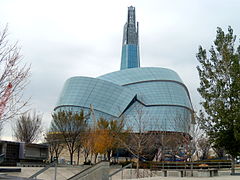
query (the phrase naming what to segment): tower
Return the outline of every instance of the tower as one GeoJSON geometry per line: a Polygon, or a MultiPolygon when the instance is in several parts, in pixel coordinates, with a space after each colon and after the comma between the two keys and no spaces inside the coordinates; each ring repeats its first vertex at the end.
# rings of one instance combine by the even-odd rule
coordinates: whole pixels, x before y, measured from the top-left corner
{"type": "Polygon", "coordinates": [[[139,47],[139,40],[138,31],[139,33],[138,26],[138,21],[136,24],[135,13],[135,7],[131,6],[129,7],[128,8],[128,16],[126,24],[124,26],[123,38],[122,47],[121,66],[121,70],[131,68],[135,68],[140,67],[139,47]]]}

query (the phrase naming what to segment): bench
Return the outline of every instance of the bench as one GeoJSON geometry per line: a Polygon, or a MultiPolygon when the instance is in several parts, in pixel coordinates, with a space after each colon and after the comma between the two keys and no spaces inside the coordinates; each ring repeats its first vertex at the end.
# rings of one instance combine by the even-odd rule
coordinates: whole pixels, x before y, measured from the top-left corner
{"type": "Polygon", "coordinates": [[[198,171],[200,176],[208,176],[209,177],[218,176],[218,169],[199,169],[198,171]]]}
{"type": "Polygon", "coordinates": [[[171,169],[165,169],[163,170],[162,170],[164,177],[167,177],[167,172],[170,171],[177,171],[178,172],[180,177],[186,177],[186,171],[194,171],[190,169],[173,169],[175,170],[171,169]]]}

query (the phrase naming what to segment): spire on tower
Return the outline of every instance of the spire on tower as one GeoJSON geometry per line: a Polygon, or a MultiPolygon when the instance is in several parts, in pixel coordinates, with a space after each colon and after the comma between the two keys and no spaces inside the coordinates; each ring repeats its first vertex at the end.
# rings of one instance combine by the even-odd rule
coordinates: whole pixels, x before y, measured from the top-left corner
{"type": "Polygon", "coordinates": [[[124,69],[131,68],[135,68],[140,67],[139,47],[138,42],[139,42],[138,31],[138,22],[136,23],[135,11],[135,7],[131,6],[129,7],[128,8],[128,14],[127,21],[124,27],[123,39],[122,48],[121,66],[121,70],[124,69]]]}

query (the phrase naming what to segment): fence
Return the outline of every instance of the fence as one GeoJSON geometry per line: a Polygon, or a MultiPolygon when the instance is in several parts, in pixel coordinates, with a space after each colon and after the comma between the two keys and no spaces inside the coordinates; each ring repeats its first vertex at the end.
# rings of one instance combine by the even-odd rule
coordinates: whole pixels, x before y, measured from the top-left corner
{"type": "MultiPolygon", "coordinates": [[[[183,172],[187,172],[191,173],[196,172],[193,174],[195,174],[201,171],[209,171],[223,169],[225,175],[225,170],[229,170],[231,167],[231,162],[229,161],[217,161],[215,162],[211,161],[191,162],[175,162],[167,161],[169,162],[164,161],[166,162],[141,162],[140,165],[139,173],[138,173],[140,178],[158,176],[163,176],[162,172],[170,171],[174,172],[178,172],[182,171],[183,172]]],[[[130,178],[128,179],[135,178],[136,178],[136,169],[135,164],[133,164],[133,168],[134,168],[131,173],[132,174],[130,178]]],[[[125,174],[124,171],[122,170],[122,174],[125,174]]]]}
{"type": "Polygon", "coordinates": [[[215,161],[217,162],[209,161],[203,161],[199,162],[150,162],[142,163],[142,167],[144,168],[148,168],[152,170],[156,170],[171,169],[216,169],[225,168],[230,169],[231,167],[231,162],[229,161],[215,161]]]}

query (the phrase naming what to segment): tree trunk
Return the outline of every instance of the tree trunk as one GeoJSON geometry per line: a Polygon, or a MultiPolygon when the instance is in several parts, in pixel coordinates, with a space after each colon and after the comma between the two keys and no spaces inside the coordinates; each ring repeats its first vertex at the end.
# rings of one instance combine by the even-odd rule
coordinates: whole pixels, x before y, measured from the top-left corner
{"type": "Polygon", "coordinates": [[[58,164],[58,161],[59,155],[57,151],[55,153],[55,159],[57,162],[58,164]]]}
{"type": "Polygon", "coordinates": [[[80,155],[80,149],[78,149],[77,158],[77,165],[79,165],[80,155]]]}
{"type": "Polygon", "coordinates": [[[97,154],[98,156],[97,152],[94,157],[94,162],[96,165],[97,158],[97,154]]]}
{"type": "Polygon", "coordinates": [[[108,151],[107,154],[107,159],[110,163],[111,155],[111,151],[108,151]]]}
{"type": "Polygon", "coordinates": [[[93,159],[93,154],[92,152],[90,156],[91,162],[93,162],[92,157],[93,159]]]}
{"type": "Polygon", "coordinates": [[[88,153],[85,152],[84,155],[84,162],[87,163],[88,153]]]}
{"type": "Polygon", "coordinates": [[[54,151],[50,151],[50,161],[53,162],[54,158],[54,151]]]}
{"type": "Polygon", "coordinates": [[[231,173],[232,175],[235,174],[235,156],[231,156],[232,160],[231,165],[231,173]]]}
{"type": "Polygon", "coordinates": [[[50,160],[51,164],[52,163],[54,158],[53,155],[51,155],[50,160]]]}
{"type": "Polygon", "coordinates": [[[73,152],[69,152],[70,154],[70,164],[73,165],[73,152]]]}
{"type": "Polygon", "coordinates": [[[140,177],[139,170],[139,156],[137,159],[136,169],[137,173],[136,171],[137,175],[137,179],[138,178],[140,177]]]}

